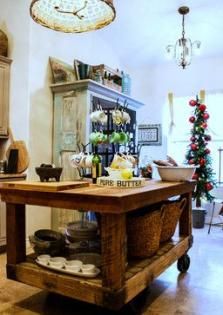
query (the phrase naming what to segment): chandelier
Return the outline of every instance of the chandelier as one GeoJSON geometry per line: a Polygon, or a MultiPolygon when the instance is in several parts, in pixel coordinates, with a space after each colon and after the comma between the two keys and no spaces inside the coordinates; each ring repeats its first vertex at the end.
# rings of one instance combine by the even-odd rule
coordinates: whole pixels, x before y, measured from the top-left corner
{"type": "Polygon", "coordinates": [[[185,30],[184,23],[185,15],[189,12],[189,8],[185,6],[183,6],[178,9],[178,11],[182,16],[182,38],[178,39],[175,45],[168,45],[166,48],[168,55],[169,55],[176,60],[177,64],[183,68],[183,69],[191,63],[192,56],[198,53],[201,45],[201,41],[196,41],[192,42],[189,38],[185,38],[185,30]]]}
{"type": "Polygon", "coordinates": [[[113,0],[32,0],[30,7],[30,14],[33,20],[38,23],[45,27],[47,27],[56,31],[59,31],[67,33],[78,33],[85,32],[102,28],[111,23],[115,19],[116,13],[115,9],[113,5],[113,0]]]}

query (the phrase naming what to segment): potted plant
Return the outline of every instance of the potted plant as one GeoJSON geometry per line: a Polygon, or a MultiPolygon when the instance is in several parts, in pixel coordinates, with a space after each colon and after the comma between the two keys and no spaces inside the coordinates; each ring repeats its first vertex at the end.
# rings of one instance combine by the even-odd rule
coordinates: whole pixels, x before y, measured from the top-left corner
{"type": "Polygon", "coordinates": [[[206,105],[201,102],[197,96],[196,100],[190,100],[189,105],[194,108],[193,115],[189,117],[189,122],[192,124],[190,141],[186,155],[186,159],[189,165],[197,165],[196,171],[192,177],[198,182],[192,196],[195,201],[196,209],[193,210],[193,227],[204,227],[204,220],[205,210],[201,208],[201,203],[202,199],[207,199],[210,203],[214,198],[210,192],[215,186],[214,174],[211,165],[210,149],[208,148],[208,144],[211,139],[211,137],[208,131],[208,126],[207,122],[209,118],[206,105]],[[198,221],[197,223],[194,221],[198,221]]]}

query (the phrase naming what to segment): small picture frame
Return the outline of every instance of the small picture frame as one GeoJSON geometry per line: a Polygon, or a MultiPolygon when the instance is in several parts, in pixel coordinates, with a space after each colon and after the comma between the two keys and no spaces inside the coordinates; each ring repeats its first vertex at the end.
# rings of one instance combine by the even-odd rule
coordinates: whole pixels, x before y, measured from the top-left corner
{"type": "Polygon", "coordinates": [[[76,73],[71,65],[64,63],[64,62],[53,57],[49,57],[50,64],[52,72],[53,79],[53,83],[69,82],[73,82],[77,80],[78,79],[76,73]]]}
{"type": "Polygon", "coordinates": [[[161,124],[143,124],[138,126],[138,144],[145,145],[161,145],[162,143],[162,137],[161,124]]]}

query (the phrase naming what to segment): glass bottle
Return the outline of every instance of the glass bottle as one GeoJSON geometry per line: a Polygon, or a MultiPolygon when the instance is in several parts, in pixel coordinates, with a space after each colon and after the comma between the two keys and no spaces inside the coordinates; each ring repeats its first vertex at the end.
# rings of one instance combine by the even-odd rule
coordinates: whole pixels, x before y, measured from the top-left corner
{"type": "Polygon", "coordinates": [[[106,70],[104,73],[103,83],[104,85],[108,85],[108,75],[106,70]]]}
{"type": "Polygon", "coordinates": [[[95,147],[95,151],[93,155],[92,162],[92,182],[95,184],[97,182],[97,178],[101,176],[102,171],[102,167],[101,158],[97,151],[97,147],[95,147]]]}

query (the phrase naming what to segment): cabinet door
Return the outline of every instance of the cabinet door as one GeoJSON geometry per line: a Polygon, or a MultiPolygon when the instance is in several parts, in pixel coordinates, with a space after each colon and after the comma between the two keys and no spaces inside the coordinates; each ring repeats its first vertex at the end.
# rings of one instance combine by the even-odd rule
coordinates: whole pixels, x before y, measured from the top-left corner
{"type": "Polygon", "coordinates": [[[8,62],[2,61],[0,58],[0,137],[3,136],[7,136],[8,131],[9,103],[9,69],[10,65],[8,62]]]}

